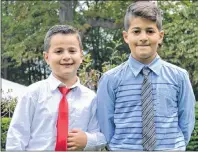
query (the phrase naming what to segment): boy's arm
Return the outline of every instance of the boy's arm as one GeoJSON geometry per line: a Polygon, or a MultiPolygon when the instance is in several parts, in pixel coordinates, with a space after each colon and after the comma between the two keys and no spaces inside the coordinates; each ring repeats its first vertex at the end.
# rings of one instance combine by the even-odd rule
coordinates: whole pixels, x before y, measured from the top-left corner
{"type": "MultiPolygon", "coordinates": [[[[114,134],[115,129],[114,118],[114,112],[115,106],[114,108],[115,96],[114,90],[112,84],[112,83],[108,77],[108,75],[103,75],[99,82],[99,86],[98,87],[96,101],[97,99],[97,116],[101,130],[102,133],[104,134],[107,141],[107,144],[109,144],[114,134]]],[[[115,82],[115,79],[114,81],[113,78],[111,80],[115,82]]]]}
{"type": "Polygon", "coordinates": [[[183,133],[185,140],[186,145],[187,145],[190,139],[192,131],[193,131],[195,123],[195,98],[191,84],[189,78],[187,71],[182,78],[184,78],[181,80],[179,94],[178,98],[179,122],[179,126],[181,129],[183,133]]]}
{"type": "Polygon", "coordinates": [[[34,111],[34,104],[31,102],[29,97],[27,96],[23,96],[17,103],[10,125],[8,130],[6,144],[6,150],[25,150],[25,149],[29,142],[30,136],[30,127],[34,111]]]}
{"type": "Polygon", "coordinates": [[[85,152],[87,150],[99,150],[105,147],[106,143],[105,135],[100,132],[100,128],[97,117],[96,113],[97,109],[97,103],[96,98],[94,98],[92,103],[91,110],[91,114],[90,119],[91,117],[89,124],[88,123],[88,128],[87,132],[85,132],[87,136],[87,143],[85,149],[84,147],[85,152]]]}

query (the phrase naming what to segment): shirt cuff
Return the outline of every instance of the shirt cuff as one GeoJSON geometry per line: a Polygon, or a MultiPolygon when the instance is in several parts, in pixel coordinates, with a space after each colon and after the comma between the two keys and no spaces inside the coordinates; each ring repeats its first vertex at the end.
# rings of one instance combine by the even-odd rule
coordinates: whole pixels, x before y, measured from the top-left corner
{"type": "Polygon", "coordinates": [[[84,149],[85,151],[90,150],[98,150],[96,149],[97,145],[97,141],[96,136],[95,134],[90,134],[92,133],[85,132],[87,136],[87,143],[85,148],[84,149]]]}

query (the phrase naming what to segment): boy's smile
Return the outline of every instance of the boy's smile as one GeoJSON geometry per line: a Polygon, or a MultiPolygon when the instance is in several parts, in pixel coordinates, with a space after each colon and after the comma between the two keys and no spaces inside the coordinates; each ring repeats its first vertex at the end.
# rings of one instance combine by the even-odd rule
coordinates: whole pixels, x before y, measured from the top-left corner
{"type": "Polygon", "coordinates": [[[73,63],[62,63],[59,65],[63,65],[65,68],[69,68],[73,65],[75,64],[73,63]]]}
{"type": "Polygon", "coordinates": [[[150,20],[139,17],[132,17],[128,31],[123,31],[123,36],[126,43],[128,44],[131,51],[131,55],[137,60],[145,64],[149,64],[154,59],[157,54],[157,52],[158,44],[161,43],[164,35],[164,33],[159,31],[155,22],[150,21],[150,20]]]}
{"type": "Polygon", "coordinates": [[[49,51],[44,53],[44,57],[47,63],[50,65],[53,75],[61,81],[66,83],[66,81],[75,81],[76,79],[77,71],[79,67],[82,62],[82,51],[80,48],[79,40],[78,39],[76,34],[62,34],[58,33],[60,34],[56,34],[51,37],[50,46],[49,51]]]}

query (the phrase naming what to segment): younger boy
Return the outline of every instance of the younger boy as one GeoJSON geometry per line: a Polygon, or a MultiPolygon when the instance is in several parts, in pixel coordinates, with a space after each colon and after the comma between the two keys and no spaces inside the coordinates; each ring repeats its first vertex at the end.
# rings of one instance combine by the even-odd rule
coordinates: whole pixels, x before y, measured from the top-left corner
{"type": "Polygon", "coordinates": [[[54,150],[58,151],[73,150],[97,150],[105,146],[105,138],[103,134],[98,131],[100,130],[96,116],[96,102],[93,100],[95,93],[81,84],[79,79],[77,76],[77,71],[82,61],[82,45],[80,35],[73,27],[66,25],[56,25],[50,28],[45,37],[44,44],[44,59],[50,67],[52,71],[51,75],[45,80],[30,85],[24,95],[19,101],[16,107],[7,135],[6,150],[54,150]]]}
{"type": "Polygon", "coordinates": [[[185,150],[191,136],[195,122],[194,105],[195,107],[195,99],[187,71],[183,69],[162,60],[157,53],[158,46],[161,45],[164,36],[164,32],[162,30],[162,21],[160,11],[153,2],[143,1],[139,1],[130,5],[126,12],[124,24],[125,28],[123,32],[123,37],[125,41],[129,46],[131,53],[128,60],[119,66],[105,73],[102,77],[100,81],[97,93],[97,98],[98,108],[97,113],[102,132],[105,136],[107,140],[109,150],[144,150],[148,151],[159,150],[185,150]]]}

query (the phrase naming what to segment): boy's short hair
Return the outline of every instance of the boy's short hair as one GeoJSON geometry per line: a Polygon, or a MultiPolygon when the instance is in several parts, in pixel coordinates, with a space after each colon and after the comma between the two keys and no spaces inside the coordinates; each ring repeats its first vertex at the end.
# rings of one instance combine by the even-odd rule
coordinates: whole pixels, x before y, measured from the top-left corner
{"type": "Polygon", "coordinates": [[[150,20],[154,22],[156,22],[157,27],[159,30],[160,32],[162,29],[162,18],[160,9],[156,6],[156,4],[150,1],[137,1],[133,3],[127,8],[124,20],[124,27],[127,32],[130,26],[130,22],[132,17],[141,17],[150,20]]]}
{"type": "Polygon", "coordinates": [[[47,51],[49,50],[50,46],[51,37],[54,35],[59,33],[64,34],[77,34],[77,35],[79,42],[80,48],[83,49],[81,38],[79,32],[73,27],[69,25],[54,25],[56,26],[52,26],[48,31],[46,34],[45,38],[44,39],[44,51],[48,52],[47,51]]]}

